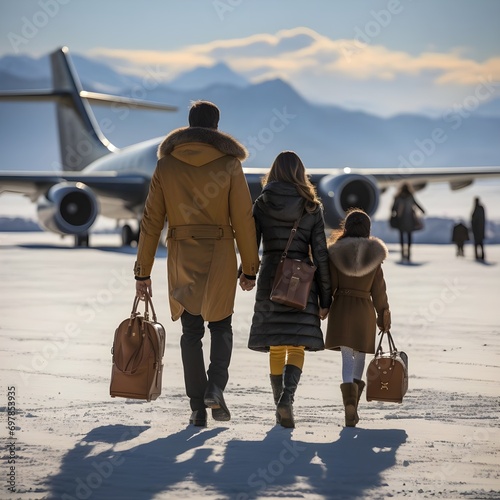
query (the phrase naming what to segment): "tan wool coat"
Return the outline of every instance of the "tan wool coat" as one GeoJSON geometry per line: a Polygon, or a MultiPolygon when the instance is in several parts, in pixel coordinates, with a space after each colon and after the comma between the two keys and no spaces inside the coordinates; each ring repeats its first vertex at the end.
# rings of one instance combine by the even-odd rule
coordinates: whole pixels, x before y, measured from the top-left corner
{"type": "Polygon", "coordinates": [[[381,265],[388,255],[388,250],[382,241],[374,237],[365,238],[345,237],[328,246],[330,261],[330,271],[332,291],[334,298],[329,314],[325,344],[326,349],[340,350],[340,346],[345,346],[361,352],[374,353],[377,324],[382,329],[390,329],[390,314],[385,281],[381,265]]]}
{"type": "Polygon", "coordinates": [[[177,320],[185,310],[194,315],[200,315],[207,321],[219,321],[232,314],[236,289],[238,268],[235,245],[235,239],[240,255],[243,274],[255,276],[259,266],[259,261],[254,220],[252,214],[252,202],[247,182],[240,163],[247,155],[245,148],[232,137],[218,130],[198,127],[187,127],[172,131],[159,146],[157,166],[152,178],[141,224],[136,264],[134,270],[136,276],[150,276],[158,243],[164,224],[168,221],[167,246],[167,267],[169,298],[172,319],[177,320]]]}

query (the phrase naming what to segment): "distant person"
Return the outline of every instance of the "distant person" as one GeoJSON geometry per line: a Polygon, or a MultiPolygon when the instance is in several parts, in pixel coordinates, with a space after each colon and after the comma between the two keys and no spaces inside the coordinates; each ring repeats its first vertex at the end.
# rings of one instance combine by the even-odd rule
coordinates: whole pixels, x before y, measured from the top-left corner
{"type": "Polygon", "coordinates": [[[471,218],[471,226],[473,235],[475,252],[475,256],[476,260],[485,261],[484,247],[485,229],[486,219],[485,214],[485,210],[483,206],[480,202],[480,198],[475,196],[474,201],[474,206],[471,218]]]}
{"type": "Polygon", "coordinates": [[[419,205],[415,199],[411,186],[407,183],[403,183],[399,190],[395,196],[392,208],[392,214],[396,220],[395,226],[399,231],[400,235],[401,257],[403,261],[411,261],[411,255],[412,233],[423,228],[423,224],[421,219],[414,209],[418,208],[425,215],[425,210],[419,205]]]}
{"type": "Polygon", "coordinates": [[[464,246],[465,242],[469,240],[469,230],[462,221],[460,221],[453,226],[452,235],[452,241],[456,246],[456,257],[464,257],[464,246]]]}
{"type": "MultiPolygon", "coordinates": [[[[293,408],[294,396],[300,380],[304,363],[305,351],[317,351],[325,349],[320,319],[325,319],[332,299],[331,294],[328,257],[322,206],[314,188],[307,176],[305,168],[300,158],[293,151],[284,151],[277,156],[270,170],[263,178],[263,191],[255,202],[253,212],[255,220],[258,245],[262,242],[263,254],[257,285],[256,300],[248,344],[249,349],[269,353],[270,379],[276,410],[276,422],[287,428],[295,427],[293,408]],[[276,270],[295,222],[300,219],[298,229],[288,251],[288,257],[314,263],[317,267],[313,284],[305,310],[300,310],[270,301],[270,293],[276,270]]],[[[246,278],[243,274],[239,284],[245,289],[246,278]]]]}
{"type": "Polygon", "coordinates": [[[152,177],[142,219],[135,267],[136,293],[141,299],[152,288],[150,275],[164,222],[168,220],[167,247],[167,267],[169,298],[172,320],[181,319],[182,333],[180,341],[186,391],[192,412],[188,423],[198,426],[205,426],[207,422],[206,407],[211,407],[213,420],[230,421],[230,413],[223,396],[229,375],[228,370],[233,346],[232,317],[238,274],[235,240],[240,254],[242,269],[250,290],[254,285],[259,265],[259,259],[250,193],[241,163],[247,156],[245,148],[230,135],[218,131],[219,109],[211,102],[195,101],[189,110],[189,126],[172,131],[164,140],[158,150],[158,164],[152,177]],[[206,321],[211,334],[210,363],[206,372],[202,345],[206,321]]]}
{"type": "Polygon", "coordinates": [[[328,249],[330,261],[330,273],[333,296],[333,302],[329,312],[325,348],[333,350],[340,350],[342,357],[342,382],[340,386],[345,412],[345,426],[353,427],[359,422],[358,405],[366,383],[362,380],[366,353],[374,354],[377,325],[381,331],[388,331],[391,326],[391,315],[386,290],[386,284],[381,264],[388,256],[387,246],[380,239],[370,236],[371,224],[369,216],[361,209],[351,209],[342,222],[339,230],[333,232],[328,241],[328,249]]]}

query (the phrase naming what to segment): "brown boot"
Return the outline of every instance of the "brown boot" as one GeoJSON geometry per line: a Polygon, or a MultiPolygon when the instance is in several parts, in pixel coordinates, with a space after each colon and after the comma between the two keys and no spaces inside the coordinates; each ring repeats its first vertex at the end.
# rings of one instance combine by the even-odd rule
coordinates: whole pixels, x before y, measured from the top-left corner
{"type": "Polygon", "coordinates": [[[356,383],[358,387],[358,394],[356,408],[356,425],[359,421],[359,416],[357,411],[358,409],[360,399],[364,389],[366,385],[364,381],[355,378],[353,383],[356,383]]]}
{"type": "Polygon", "coordinates": [[[357,413],[356,409],[358,397],[358,384],[354,383],[342,383],[340,386],[342,394],[345,411],[345,425],[348,427],[355,427],[356,423],[357,413]]]}

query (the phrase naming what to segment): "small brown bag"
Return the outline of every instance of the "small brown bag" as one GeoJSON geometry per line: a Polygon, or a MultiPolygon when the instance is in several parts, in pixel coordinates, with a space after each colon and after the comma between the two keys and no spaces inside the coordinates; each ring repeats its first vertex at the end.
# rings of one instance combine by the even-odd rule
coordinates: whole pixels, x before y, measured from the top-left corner
{"type": "Polygon", "coordinates": [[[403,398],[407,391],[408,387],[408,357],[405,352],[397,350],[392,337],[389,331],[385,332],[381,332],[381,338],[374,357],[369,364],[367,370],[367,378],[366,397],[367,401],[381,401],[402,403],[403,398]],[[382,347],[383,335],[387,335],[389,346],[389,352],[383,352],[382,347]]]}
{"type": "Polygon", "coordinates": [[[287,253],[290,245],[295,235],[300,219],[295,222],[295,223],[280,261],[278,265],[270,296],[271,301],[301,310],[306,308],[316,269],[316,266],[305,261],[287,258],[287,253]]]}
{"type": "Polygon", "coordinates": [[[146,294],[144,315],[137,311],[140,299],[135,297],[130,317],[121,322],[115,332],[112,350],[112,367],[110,389],[110,396],[115,397],[122,397],[134,399],[144,399],[148,401],[155,400],[161,393],[162,382],[163,358],[165,347],[166,336],[164,327],[158,322],[151,298],[148,294],[146,294]],[[149,306],[152,313],[152,319],[149,318],[149,306]]]}

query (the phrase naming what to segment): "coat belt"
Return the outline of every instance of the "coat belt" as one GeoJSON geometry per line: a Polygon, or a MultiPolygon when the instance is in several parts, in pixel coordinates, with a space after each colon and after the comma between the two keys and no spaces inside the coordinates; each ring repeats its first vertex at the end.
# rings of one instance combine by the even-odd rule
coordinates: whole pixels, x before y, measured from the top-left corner
{"type": "Polygon", "coordinates": [[[234,235],[232,227],[228,225],[181,225],[181,226],[168,227],[167,238],[170,239],[176,240],[195,239],[233,239],[234,235]]]}
{"type": "Polygon", "coordinates": [[[343,295],[344,296],[349,296],[361,298],[366,299],[370,299],[371,295],[370,292],[366,291],[344,288],[340,288],[336,290],[334,295],[337,296],[343,295]]]}

